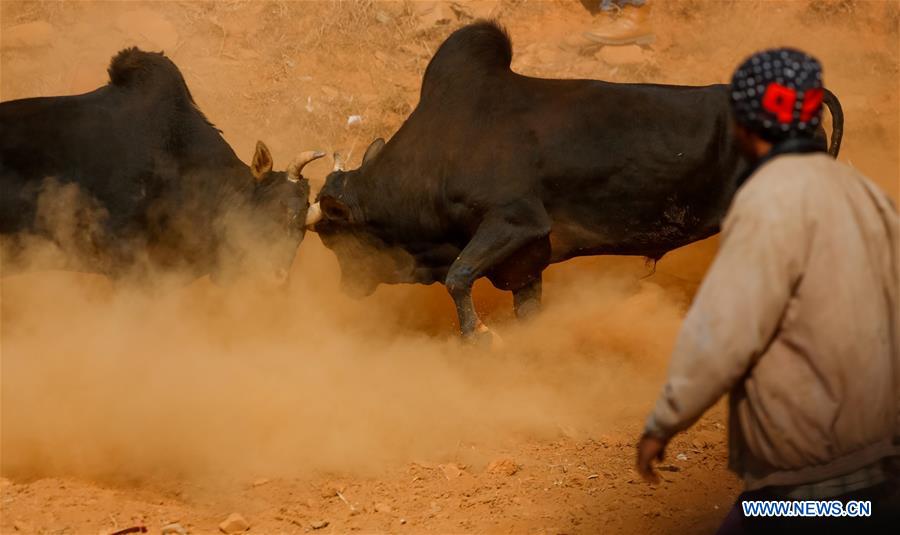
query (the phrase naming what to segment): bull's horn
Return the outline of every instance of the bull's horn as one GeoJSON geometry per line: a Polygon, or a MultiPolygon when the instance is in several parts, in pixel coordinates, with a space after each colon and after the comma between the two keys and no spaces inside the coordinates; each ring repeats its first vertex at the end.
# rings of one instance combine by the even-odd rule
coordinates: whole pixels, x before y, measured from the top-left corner
{"type": "Polygon", "coordinates": [[[299,181],[301,177],[302,169],[309,163],[317,159],[325,156],[325,153],[320,151],[305,151],[294,159],[287,169],[287,179],[293,182],[299,181]]]}
{"type": "Polygon", "coordinates": [[[334,163],[333,172],[340,171],[344,171],[344,164],[341,157],[340,153],[335,152],[333,155],[334,163]]]}
{"type": "Polygon", "coordinates": [[[307,212],[305,226],[309,227],[315,224],[322,219],[322,212],[318,201],[310,206],[307,212]]]}

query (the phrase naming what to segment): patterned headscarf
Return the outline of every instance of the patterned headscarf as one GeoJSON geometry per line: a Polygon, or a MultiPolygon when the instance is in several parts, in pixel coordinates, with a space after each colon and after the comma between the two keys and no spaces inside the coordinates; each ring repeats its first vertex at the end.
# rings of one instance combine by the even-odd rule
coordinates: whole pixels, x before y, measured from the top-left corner
{"type": "Polygon", "coordinates": [[[786,48],[761,51],[751,56],[738,68],[733,77],[730,89],[732,106],[737,122],[766,140],[773,143],[792,138],[812,138],[821,120],[823,95],[822,70],[818,60],[798,50],[786,48]]]}

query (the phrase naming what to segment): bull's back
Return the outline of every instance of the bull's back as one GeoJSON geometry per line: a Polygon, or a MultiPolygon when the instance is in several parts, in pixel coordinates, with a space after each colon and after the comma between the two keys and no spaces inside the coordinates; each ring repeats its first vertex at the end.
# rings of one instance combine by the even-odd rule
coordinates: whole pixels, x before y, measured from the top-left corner
{"type": "Polygon", "coordinates": [[[583,254],[635,254],[655,256],[715,232],[744,165],[731,143],[732,132],[725,86],[691,87],[611,83],[592,81],[552,81],[525,79],[522,84],[541,100],[523,118],[521,128],[535,139],[529,164],[538,183],[533,185],[553,221],[552,240],[556,260],[583,254]]]}
{"type": "Polygon", "coordinates": [[[9,194],[0,207],[0,232],[9,233],[27,229],[33,222],[37,200],[46,180],[51,178],[61,184],[74,183],[87,195],[97,200],[110,215],[111,223],[124,225],[140,210],[146,193],[148,177],[157,165],[151,151],[158,142],[147,135],[141,124],[151,119],[141,116],[140,111],[107,87],[83,95],[24,99],[0,104],[0,180],[9,194]]]}

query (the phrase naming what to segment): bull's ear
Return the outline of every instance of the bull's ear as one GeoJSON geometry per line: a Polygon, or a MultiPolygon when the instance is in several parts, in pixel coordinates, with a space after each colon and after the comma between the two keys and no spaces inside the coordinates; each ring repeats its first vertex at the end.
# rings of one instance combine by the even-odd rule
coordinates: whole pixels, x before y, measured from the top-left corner
{"type": "Polygon", "coordinates": [[[321,198],[319,202],[322,212],[324,218],[331,221],[339,221],[347,222],[350,218],[350,210],[348,206],[338,199],[327,195],[321,198]]]}
{"type": "Polygon", "coordinates": [[[261,181],[272,169],[273,165],[273,160],[270,152],[266,145],[261,141],[257,141],[255,152],[250,168],[253,175],[257,181],[261,181]]]}
{"type": "Polygon", "coordinates": [[[385,142],[383,138],[376,138],[370,145],[367,149],[363,157],[362,164],[363,165],[374,159],[384,146],[385,142]]]}

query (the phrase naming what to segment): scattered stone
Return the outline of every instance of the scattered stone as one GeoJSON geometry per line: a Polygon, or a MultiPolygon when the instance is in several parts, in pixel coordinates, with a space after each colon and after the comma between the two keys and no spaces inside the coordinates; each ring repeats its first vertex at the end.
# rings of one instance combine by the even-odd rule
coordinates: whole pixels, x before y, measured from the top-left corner
{"type": "Polygon", "coordinates": [[[382,10],[376,12],[375,18],[378,22],[382,24],[386,24],[392,21],[392,18],[390,14],[382,10]]]}
{"type": "Polygon", "coordinates": [[[350,115],[348,118],[347,122],[347,126],[352,126],[360,123],[363,121],[363,117],[360,115],[350,115]]]}
{"type": "Polygon", "coordinates": [[[562,45],[567,48],[576,50],[580,52],[583,50],[592,49],[596,50],[599,46],[599,45],[588,39],[580,32],[576,32],[565,36],[562,40],[562,45]]]}
{"type": "Polygon", "coordinates": [[[405,525],[407,522],[408,521],[404,518],[400,518],[399,521],[401,525],[405,525]]]}
{"type": "Polygon", "coordinates": [[[310,526],[313,530],[317,530],[322,529],[328,526],[329,522],[326,520],[317,520],[319,521],[315,521],[311,522],[310,526]]]}
{"type": "Polygon", "coordinates": [[[321,90],[325,95],[328,99],[332,100],[338,97],[339,93],[337,89],[326,85],[321,86],[321,90]]]}
{"type": "Polygon", "coordinates": [[[411,56],[421,58],[425,58],[429,55],[427,51],[422,47],[414,43],[404,43],[399,46],[399,49],[404,52],[411,56]]]}
{"type": "Polygon", "coordinates": [[[21,521],[13,521],[13,527],[16,531],[24,533],[31,533],[34,531],[31,525],[25,522],[21,521]]]}
{"type": "Polygon", "coordinates": [[[374,506],[374,510],[377,512],[382,513],[389,514],[393,512],[393,509],[388,505],[384,503],[376,503],[374,506]]]}
{"type": "Polygon", "coordinates": [[[163,16],[149,9],[139,9],[124,13],[117,18],[116,27],[131,38],[140,37],[150,42],[153,47],[165,51],[174,51],[179,37],[174,25],[163,16]]]}
{"type": "Polygon", "coordinates": [[[639,45],[630,45],[626,46],[604,46],[595,56],[609,65],[622,65],[643,63],[649,59],[648,55],[639,45]]]}
{"type": "Polygon", "coordinates": [[[224,521],[219,524],[219,530],[226,534],[242,533],[248,530],[250,526],[249,524],[243,516],[237,513],[231,513],[224,521]]]}
{"type": "Polygon", "coordinates": [[[440,464],[439,467],[443,472],[447,480],[453,480],[458,478],[462,476],[464,472],[459,466],[454,463],[440,464]]]}
{"type": "Polygon", "coordinates": [[[3,31],[3,44],[5,48],[34,48],[46,46],[50,44],[52,37],[56,32],[52,25],[44,21],[35,21],[9,27],[3,31]]]}
{"type": "Polygon", "coordinates": [[[178,523],[171,523],[166,525],[161,528],[161,534],[164,535],[172,534],[183,535],[187,535],[188,531],[184,527],[178,523]]]}
{"type": "Polygon", "coordinates": [[[418,19],[417,30],[426,30],[438,25],[445,25],[450,23],[453,16],[448,6],[442,3],[431,1],[426,2],[415,2],[413,7],[418,19]]]}
{"type": "Polygon", "coordinates": [[[503,458],[492,461],[487,465],[487,473],[495,475],[511,476],[515,474],[519,471],[519,466],[511,459],[507,458],[503,458]]]}
{"type": "Polygon", "coordinates": [[[660,471],[674,472],[678,472],[682,469],[680,467],[672,465],[660,465],[656,468],[660,471]]]}
{"type": "Polygon", "coordinates": [[[460,20],[475,19],[486,19],[495,16],[500,6],[500,0],[468,0],[465,2],[453,2],[450,7],[460,20]]]}
{"type": "Polygon", "coordinates": [[[676,459],[680,461],[687,461],[688,459],[687,455],[684,454],[684,453],[680,453],[676,455],[676,459]]]}
{"type": "Polygon", "coordinates": [[[252,487],[257,487],[265,485],[269,483],[270,483],[270,479],[266,478],[262,477],[264,478],[258,478],[252,482],[252,487]]]}
{"type": "Polygon", "coordinates": [[[544,66],[549,66],[554,65],[560,61],[561,61],[563,53],[559,48],[554,45],[544,45],[537,49],[535,55],[538,62],[544,66]]]}
{"type": "Polygon", "coordinates": [[[147,533],[148,531],[145,526],[133,526],[128,528],[122,529],[111,533],[110,535],[125,535],[135,533],[147,533]]]}

